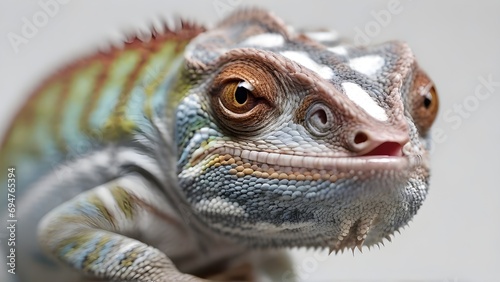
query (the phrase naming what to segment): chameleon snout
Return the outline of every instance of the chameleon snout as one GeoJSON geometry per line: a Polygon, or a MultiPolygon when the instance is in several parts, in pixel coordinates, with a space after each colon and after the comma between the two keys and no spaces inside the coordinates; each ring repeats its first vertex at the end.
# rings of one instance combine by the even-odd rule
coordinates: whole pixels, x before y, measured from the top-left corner
{"type": "Polygon", "coordinates": [[[364,129],[353,131],[350,139],[347,140],[349,146],[351,150],[360,156],[383,156],[398,157],[403,156],[403,148],[410,140],[407,132],[398,130],[392,130],[385,132],[376,131],[364,129]]]}

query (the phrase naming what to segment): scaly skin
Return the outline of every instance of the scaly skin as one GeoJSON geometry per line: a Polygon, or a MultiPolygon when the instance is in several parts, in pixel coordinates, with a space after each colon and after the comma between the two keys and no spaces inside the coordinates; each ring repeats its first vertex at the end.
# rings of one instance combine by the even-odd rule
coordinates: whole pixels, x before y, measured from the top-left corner
{"type": "Polygon", "coordinates": [[[157,36],[149,42],[134,41],[120,48],[82,60],[42,84],[18,115],[2,145],[2,169],[15,165],[18,176],[18,216],[23,233],[18,238],[18,275],[19,281],[86,281],[84,277],[123,281],[201,281],[201,277],[221,280],[254,279],[252,267],[246,267],[253,255],[267,256],[252,250],[300,246],[323,247],[333,251],[376,244],[406,224],[414,216],[427,194],[429,178],[427,133],[437,113],[438,101],[432,82],[418,66],[411,51],[404,43],[393,42],[371,47],[354,47],[311,33],[293,33],[277,18],[259,9],[237,12],[212,30],[200,34],[201,28],[189,26],[157,36]],[[55,265],[54,259],[66,265],[55,265]]]}

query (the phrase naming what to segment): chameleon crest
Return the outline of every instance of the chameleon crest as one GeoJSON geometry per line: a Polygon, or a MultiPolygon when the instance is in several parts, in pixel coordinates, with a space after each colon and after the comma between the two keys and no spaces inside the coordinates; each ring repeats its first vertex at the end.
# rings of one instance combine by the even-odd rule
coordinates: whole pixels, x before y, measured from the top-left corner
{"type": "MultiPolygon", "coordinates": [[[[246,10],[235,13],[210,30],[187,24],[177,29],[154,33],[150,41],[133,40],[122,47],[82,59],[49,78],[35,92],[17,116],[2,143],[1,168],[13,167],[22,176],[17,183],[18,228],[24,230],[17,239],[18,276],[6,277],[15,281],[93,281],[97,278],[115,281],[164,281],[255,280],[253,267],[245,267],[254,256],[269,258],[269,250],[282,247],[321,247],[334,251],[377,244],[408,223],[422,205],[428,191],[430,171],[428,133],[438,111],[438,96],[432,81],[419,66],[412,52],[405,43],[395,41],[379,45],[362,47],[345,44],[328,32],[295,32],[270,13],[260,10],[246,10]]],[[[278,279],[284,270],[276,270],[272,279],[278,279]]]]}

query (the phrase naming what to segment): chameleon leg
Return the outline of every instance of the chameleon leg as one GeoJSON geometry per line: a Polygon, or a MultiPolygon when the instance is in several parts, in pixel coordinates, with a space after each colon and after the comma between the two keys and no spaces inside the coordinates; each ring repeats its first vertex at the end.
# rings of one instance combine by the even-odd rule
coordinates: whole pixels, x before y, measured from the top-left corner
{"type": "Polygon", "coordinates": [[[151,189],[153,184],[136,175],[128,175],[92,189],[64,203],[53,210],[42,219],[38,229],[38,238],[42,248],[59,260],[87,275],[114,281],[148,281],[152,282],[175,281],[207,281],[190,275],[180,273],[170,259],[161,251],[140,241],[128,237],[122,234],[136,234],[138,227],[152,211],[162,211],[161,207],[169,204],[155,190],[151,189]]]}

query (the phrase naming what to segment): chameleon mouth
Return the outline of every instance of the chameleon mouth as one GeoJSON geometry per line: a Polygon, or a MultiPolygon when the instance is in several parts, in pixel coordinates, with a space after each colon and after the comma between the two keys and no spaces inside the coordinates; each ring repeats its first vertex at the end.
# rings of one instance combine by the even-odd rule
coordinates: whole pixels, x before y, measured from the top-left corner
{"type": "Polygon", "coordinates": [[[392,144],[383,144],[367,154],[360,156],[341,156],[337,157],[325,156],[307,156],[274,153],[258,151],[242,150],[237,148],[227,147],[223,146],[204,150],[195,151],[191,160],[191,166],[195,166],[208,156],[219,156],[220,161],[235,159],[239,162],[258,165],[266,165],[270,167],[291,168],[311,170],[338,171],[352,172],[353,171],[405,171],[417,166],[420,162],[420,158],[413,156],[408,156],[403,153],[401,146],[397,147],[392,144]],[[380,154],[380,152],[385,152],[388,154],[380,154]]]}
{"type": "Polygon", "coordinates": [[[390,156],[399,157],[403,156],[403,148],[400,143],[394,142],[385,142],[380,145],[376,147],[369,152],[363,155],[364,156],[390,156]]]}

